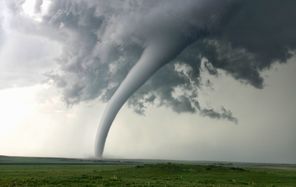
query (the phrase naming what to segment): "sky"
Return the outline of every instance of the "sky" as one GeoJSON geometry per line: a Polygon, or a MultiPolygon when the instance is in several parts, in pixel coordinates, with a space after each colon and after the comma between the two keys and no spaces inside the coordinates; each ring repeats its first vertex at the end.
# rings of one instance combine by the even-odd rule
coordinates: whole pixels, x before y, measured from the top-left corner
{"type": "Polygon", "coordinates": [[[285,4],[278,5],[277,1],[246,1],[210,0],[186,0],[181,6],[178,0],[149,1],[139,0],[111,1],[79,0],[70,1],[40,0],[1,0],[0,5],[0,99],[0,155],[90,158],[94,156],[95,139],[99,123],[108,101],[133,66],[153,41],[165,38],[186,47],[160,69],[138,90],[129,99],[120,111],[113,122],[106,142],[104,156],[108,158],[132,158],[225,161],[286,163],[296,163],[296,124],[296,74],[295,37],[296,25],[289,18],[294,11],[290,9],[294,2],[287,0],[285,4]]]}

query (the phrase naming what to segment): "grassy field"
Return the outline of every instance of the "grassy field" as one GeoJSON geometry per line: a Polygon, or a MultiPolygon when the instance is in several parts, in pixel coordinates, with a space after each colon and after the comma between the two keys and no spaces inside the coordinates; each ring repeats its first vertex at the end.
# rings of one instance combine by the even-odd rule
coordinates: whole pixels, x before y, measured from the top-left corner
{"type": "Polygon", "coordinates": [[[18,160],[20,162],[12,163],[13,159],[5,162],[0,160],[0,187],[11,186],[101,186],[189,186],[211,186],[215,187],[232,186],[255,186],[262,187],[266,186],[270,187],[275,186],[296,186],[296,169],[293,167],[275,167],[271,168],[263,167],[234,167],[230,165],[226,166],[212,165],[178,164],[168,163],[143,164],[137,163],[138,164],[116,162],[114,165],[112,162],[89,162],[69,161],[61,160],[55,163],[51,158],[49,163],[43,163],[39,162],[35,163],[18,160]]]}

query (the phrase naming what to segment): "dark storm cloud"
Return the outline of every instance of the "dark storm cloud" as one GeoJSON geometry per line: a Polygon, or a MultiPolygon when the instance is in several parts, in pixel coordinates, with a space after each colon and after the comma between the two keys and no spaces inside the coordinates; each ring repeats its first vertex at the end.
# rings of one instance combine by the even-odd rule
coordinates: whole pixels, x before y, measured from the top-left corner
{"type": "Polygon", "coordinates": [[[281,1],[272,0],[270,1],[264,0],[258,1],[246,1],[237,14],[232,19],[226,27],[223,27],[221,33],[218,34],[214,41],[207,41],[204,48],[206,56],[215,67],[226,71],[231,74],[234,78],[245,81],[258,88],[263,88],[263,79],[260,75],[260,70],[268,68],[275,62],[286,62],[292,55],[292,51],[295,50],[296,44],[296,38],[295,34],[296,30],[295,20],[290,19],[296,16],[294,9],[296,2],[292,0],[281,1]]]}
{"type": "MultiPolygon", "coordinates": [[[[99,97],[104,101],[108,100],[140,56],[149,38],[163,35],[163,33],[172,34],[174,30],[186,32],[189,46],[174,60],[159,71],[129,99],[129,104],[139,113],[144,113],[146,108],[152,104],[168,107],[177,112],[188,112],[193,113],[198,112],[202,115],[220,119],[236,120],[229,111],[223,108],[219,111],[201,107],[198,101],[198,97],[201,84],[201,71],[206,69],[210,74],[218,76],[218,70],[223,70],[234,78],[257,88],[263,88],[264,80],[260,75],[260,71],[270,67],[273,63],[278,61],[284,63],[291,55],[296,46],[296,25],[293,19],[296,15],[294,8],[296,4],[294,0],[279,1],[275,0],[242,0],[228,12],[224,20],[220,20],[217,28],[211,28],[211,20],[215,21],[218,15],[211,15],[211,19],[206,19],[208,23],[200,23],[195,17],[195,13],[198,9],[200,1],[189,0],[183,1],[155,1],[137,0],[113,1],[77,0],[73,1],[67,0],[54,0],[51,5],[49,12],[43,19],[43,24],[51,27],[58,33],[63,33],[63,39],[57,39],[64,44],[64,51],[59,60],[60,68],[49,75],[63,91],[64,98],[71,105],[82,101],[89,100],[99,97]],[[188,13],[181,9],[188,5],[193,6],[188,13]],[[200,40],[196,40],[196,34],[204,36],[200,40]],[[176,94],[176,88],[183,91],[176,94]],[[200,28],[197,34],[195,27],[200,28]]],[[[41,11],[42,0],[37,2],[34,11],[41,11]]],[[[18,10],[17,6],[10,4],[12,9],[18,10]]]]}
{"type": "MultiPolygon", "coordinates": [[[[216,69],[222,69],[237,79],[259,88],[263,88],[263,79],[260,75],[260,70],[267,68],[275,61],[285,62],[295,47],[295,24],[291,23],[289,18],[295,14],[292,8],[295,3],[291,1],[280,2],[279,1],[259,1],[244,2],[230,19],[218,32],[206,37],[201,41],[197,41],[185,51],[173,62],[162,69],[131,98],[129,104],[134,107],[136,111],[143,113],[145,107],[150,101],[143,99],[151,94],[160,101],[160,105],[171,107],[175,112],[195,112],[199,109],[203,115],[218,118],[227,118],[227,114],[232,118],[230,112],[219,113],[209,109],[201,109],[197,99],[199,90],[194,87],[199,85],[201,57],[207,58],[209,62],[208,69],[210,73],[215,74],[216,69]],[[174,63],[186,64],[191,70],[182,76],[174,67],[174,63]],[[176,98],[172,96],[173,90],[179,86],[191,93],[176,98]],[[280,10],[274,9],[281,6],[280,10]]],[[[123,14],[125,19],[116,18],[114,24],[119,20],[125,22],[128,26],[119,27],[123,35],[131,32],[128,37],[135,41],[124,43],[120,41],[108,41],[104,44],[99,41],[106,39],[102,35],[112,33],[105,33],[118,25],[112,25],[109,15],[99,15],[95,7],[80,8],[78,13],[67,13],[61,16],[64,25],[79,32],[80,49],[73,49],[79,51],[80,56],[63,66],[67,73],[71,72],[79,76],[79,80],[64,78],[69,85],[65,87],[65,98],[70,102],[78,102],[82,100],[91,99],[100,96],[108,99],[116,89],[131,67],[137,60],[142,49],[141,36],[139,31],[130,31],[128,27],[137,28],[137,24],[129,23],[124,19],[131,20],[132,14],[139,15],[138,8],[145,12],[154,11],[156,2],[152,2],[148,5],[137,4],[138,1],[125,1],[131,3],[115,3],[110,9],[118,11],[110,14],[123,14]],[[107,45],[106,50],[111,51],[112,59],[108,59],[108,63],[100,63],[99,53],[97,59],[91,56],[98,45],[107,45]],[[135,10],[131,15],[119,8],[120,4],[135,10]],[[89,63],[89,67],[80,67],[89,63]],[[112,63],[115,70],[111,71],[112,63]]],[[[152,23],[152,27],[162,26],[162,21],[152,23]]]]}

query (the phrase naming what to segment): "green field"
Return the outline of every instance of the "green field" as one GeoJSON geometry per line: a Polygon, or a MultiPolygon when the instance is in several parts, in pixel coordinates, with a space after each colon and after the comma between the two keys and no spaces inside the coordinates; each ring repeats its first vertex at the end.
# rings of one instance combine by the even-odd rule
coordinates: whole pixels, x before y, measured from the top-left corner
{"type": "Polygon", "coordinates": [[[114,161],[102,162],[84,161],[56,159],[41,159],[27,158],[27,159],[7,157],[0,159],[0,187],[11,186],[102,186],[189,186],[251,186],[256,186],[260,187],[269,186],[296,186],[296,170],[294,166],[251,166],[235,166],[231,164],[222,166],[215,164],[207,164],[199,165],[195,164],[169,163],[142,163],[138,162],[134,163],[130,162],[118,162],[114,161]]]}

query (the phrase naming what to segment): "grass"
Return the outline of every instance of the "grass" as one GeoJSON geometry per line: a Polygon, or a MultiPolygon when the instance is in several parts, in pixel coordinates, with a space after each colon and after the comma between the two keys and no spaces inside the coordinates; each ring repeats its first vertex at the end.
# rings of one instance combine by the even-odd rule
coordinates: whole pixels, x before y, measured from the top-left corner
{"type": "Polygon", "coordinates": [[[0,187],[13,186],[19,186],[23,187],[28,186],[144,186],[157,186],[161,187],[166,186],[187,186],[185,187],[198,186],[220,187],[237,186],[271,187],[280,186],[288,187],[296,186],[296,169],[286,169],[250,168],[245,167],[241,168],[237,167],[229,167],[213,165],[171,164],[173,163],[159,164],[141,164],[137,165],[129,164],[104,165],[100,164],[19,164],[16,165],[11,163],[0,165],[0,187]]]}

